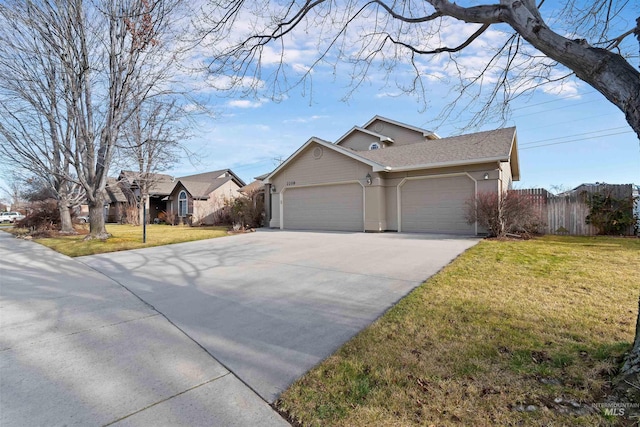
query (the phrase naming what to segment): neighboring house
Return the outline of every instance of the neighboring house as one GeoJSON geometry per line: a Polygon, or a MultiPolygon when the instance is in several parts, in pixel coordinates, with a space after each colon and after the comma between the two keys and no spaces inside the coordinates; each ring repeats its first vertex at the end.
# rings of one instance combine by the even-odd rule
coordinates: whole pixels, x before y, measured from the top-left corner
{"type": "Polygon", "coordinates": [[[356,126],[334,143],[313,137],[264,179],[270,198],[269,225],[276,228],[313,230],[433,232],[471,234],[482,232],[475,224],[468,224],[465,218],[467,202],[473,200],[479,192],[501,192],[511,188],[512,182],[520,179],[515,127],[446,138],[441,138],[433,132],[382,117],[376,116],[361,127],[356,126]]]}
{"type": "Polygon", "coordinates": [[[167,215],[177,223],[197,225],[211,225],[219,222],[223,214],[226,202],[239,196],[239,189],[245,186],[244,182],[229,169],[222,170],[187,176],[176,179],[175,185],[168,197],[167,206],[167,215]]]}
{"type": "Polygon", "coordinates": [[[121,186],[125,192],[129,192],[138,203],[141,197],[141,193],[140,189],[146,181],[149,198],[147,208],[148,221],[153,222],[166,210],[168,197],[176,185],[175,178],[169,175],[156,173],[142,174],[138,172],[122,170],[118,178],[121,186]]]}
{"type": "Polygon", "coordinates": [[[254,181],[244,186],[238,190],[239,192],[255,201],[260,200],[264,203],[265,197],[265,185],[262,179],[266,178],[266,175],[262,175],[264,176],[256,177],[254,181]]]}
{"type": "MultiPolygon", "coordinates": [[[[129,199],[122,190],[117,179],[113,178],[108,178],[104,194],[105,194],[105,222],[120,223],[126,218],[126,210],[130,204],[129,199]]],[[[86,211],[88,212],[88,207],[86,211]]]]}
{"type": "Polygon", "coordinates": [[[251,201],[251,209],[247,214],[252,218],[246,222],[253,227],[261,227],[265,226],[265,220],[268,210],[266,203],[265,185],[263,181],[268,174],[257,177],[256,176],[254,181],[238,190],[241,193],[251,201]]]}

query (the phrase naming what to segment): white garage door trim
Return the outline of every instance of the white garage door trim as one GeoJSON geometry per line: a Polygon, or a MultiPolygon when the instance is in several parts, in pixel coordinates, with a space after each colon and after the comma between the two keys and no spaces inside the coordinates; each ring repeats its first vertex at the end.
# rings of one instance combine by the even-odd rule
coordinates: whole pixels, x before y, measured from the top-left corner
{"type": "Polygon", "coordinates": [[[362,188],[362,221],[363,227],[362,231],[364,232],[366,200],[366,194],[364,185],[361,181],[357,180],[352,180],[350,181],[346,181],[323,183],[316,184],[298,185],[289,187],[285,187],[280,193],[279,197],[280,201],[280,210],[279,214],[280,224],[280,229],[283,230],[284,228],[284,207],[285,209],[284,200],[284,196],[285,192],[289,189],[295,189],[315,187],[323,187],[341,185],[359,184],[362,188]]]}
{"type": "MultiPolygon", "coordinates": [[[[478,197],[477,196],[477,180],[467,173],[465,171],[464,173],[442,174],[425,176],[407,177],[400,182],[397,187],[397,214],[398,232],[402,232],[402,187],[406,182],[410,181],[432,179],[444,178],[461,176],[465,176],[469,178],[474,184],[474,196],[478,197]]],[[[474,227],[476,236],[478,232],[478,225],[475,221],[474,227]]]]}

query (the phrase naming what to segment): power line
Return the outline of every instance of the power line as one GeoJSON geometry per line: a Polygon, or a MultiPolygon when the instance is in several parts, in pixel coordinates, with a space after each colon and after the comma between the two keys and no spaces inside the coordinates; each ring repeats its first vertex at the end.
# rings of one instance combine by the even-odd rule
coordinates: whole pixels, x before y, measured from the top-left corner
{"type": "Polygon", "coordinates": [[[535,129],[536,130],[545,129],[553,127],[560,125],[565,125],[579,122],[596,118],[600,118],[613,115],[619,116],[619,112],[614,112],[606,114],[599,114],[591,116],[582,117],[578,119],[564,120],[552,123],[547,124],[543,126],[539,126],[523,127],[518,127],[518,131],[526,131],[535,129]]]}
{"type": "Polygon", "coordinates": [[[588,104],[595,102],[600,100],[589,100],[591,101],[587,101],[575,104],[567,105],[550,109],[545,109],[545,110],[512,117],[512,121],[520,118],[529,116],[533,115],[546,113],[551,111],[555,111],[567,108],[574,108],[577,106],[588,104]]]}
{"type": "MultiPolygon", "coordinates": [[[[536,144],[541,142],[545,142],[575,137],[585,135],[591,135],[595,133],[605,132],[610,131],[624,129],[628,128],[628,125],[619,127],[604,129],[597,130],[583,133],[567,135],[559,137],[551,138],[546,138],[542,140],[532,141],[521,144],[521,147],[536,144]]],[[[597,138],[597,135],[592,136],[597,138]]]]}
{"type": "Polygon", "coordinates": [[[594,139],[611,136],[618,135],[633,133],[633,131],[627,131],[623,132],[620,132],[608,134],[589,137],[584,138],[580,138],[572,140],[557,142],[556,143],[544,144],[533,146],[529,146],[519,149],[524,150],[538,148],[548,146],[557,145],[574,142],[587,140],[590,139],[594,139]]]}
{"type": "Polygon", "coordinates": [[[559,102],[564,100],[582,96],[589,95],[596,92],[597,91],[593,90],[585,93],[580,93],[559,98],[534,104],[528,104],[522,107],[520,107],[512,109],[512,111],[518,111],[524,109],[546,104],[550,103],[559,102]]]}
{"type": "MultiPolygon", "coordinates": [[[[564,100],[592,94],[598,92],[594,90],[584,93],[571,95],[564,97],[559,98],[534,104],[528,104],[522,107],[514,108],[511,111],[513,112],[532,107],[543,105],[550,103],[559,102],[564,100]]],[[[540,114],[549,111],[553,111],[566,108],[572,108],[576,106],[596,102],[600,100],[596,99],[576,104],[573,104],[537,112],[522,115],[513,117],[510,118],[513,120],[535,114],[540,114]]],[[[466,119],[456,120],[457,121],[448,122],[447,125],[453,125],[468,122],[466,119]]],[[[490,122],[484,122],[487,124],[496,123],[500,120],[495,120],[490,122]]]]}

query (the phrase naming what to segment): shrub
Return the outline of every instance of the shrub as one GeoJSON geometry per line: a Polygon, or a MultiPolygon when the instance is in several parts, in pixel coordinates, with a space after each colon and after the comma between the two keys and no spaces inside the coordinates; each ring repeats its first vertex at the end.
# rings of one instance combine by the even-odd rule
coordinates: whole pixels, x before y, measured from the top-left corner
{"type": "Polygon", "coordinates": [[[588,194],[586,191],[583,195],[590,211],[585,220],[586,224],[591,224],[597,228],[599,234],[608,235],[616,235],[625,234],[628,229],[636,224],[637,219],[634,214],[634,205],[637,201],[632,196],[619,198],[616,197],[609,191],[588,194]]]}
{"type": "Polygon", "coordinates": [[[138,226],[140,225],[140,210],[135,203],[127,203],[124,207],[124,214],[120,221],[123,223],[138,226]]]}
{"type": "Polygon", "coordinates": [[[230,202],[230,215],[232,224],[241,228],[255,228],[262,227],[264,219],[264,203],[262,193],[257,192],[251,194],[238,197],[230,202]]]}
{"type": "Polygon", "coordinates": [[[60,216],[56,200],[50,199],[32,203],[30,213],[23,219],[15,223],[16,227],[29,229],[31,235],[47,235],[51,232],[59,229],[60,221],[60,216]]]}
{"type": "Polygon", "coordinates": [[[158,215],[158,219],[159,218],[167,224],[172,225],[172,226],[177,224],[177,214],[172,211],[163,211],[158,215]]]}
{"type": "Polygon", "coordinates": [[[476,222],[482,227],[487,230],[489,237],[500,237],[508,233],[529,234],[537,234],[541,225],[541,221],[539,212],[530,196],[516,191],[511,190],[501,194],[494,192],[480,192],[476,198],[467,201],[466,219],[470,225],[476,222]]]}

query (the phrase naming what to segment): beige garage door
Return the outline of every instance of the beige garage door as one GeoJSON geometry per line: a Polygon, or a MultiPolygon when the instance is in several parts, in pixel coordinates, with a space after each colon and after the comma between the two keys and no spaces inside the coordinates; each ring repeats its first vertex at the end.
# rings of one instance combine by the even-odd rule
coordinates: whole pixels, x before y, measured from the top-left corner
{"type": "Polygon", "coordinates": [[[401,188],[401,230],[407,232],[422,232],[471,234],[475,233],[475,226],[467,223],[465,217],[466,201],[473,198],[475,185],[473,181],[466,176],[456,176],[453,177],[411,180],[404,183],[401,188]]]}
{"type": "Polygon", "coordinates": [[[342,185],[333,185],[297,188],[288,188],[283,194],[283,228],[288,229],[340,231],[363,231],[363,190],[361,184],[344,184],[342,185]]]}

